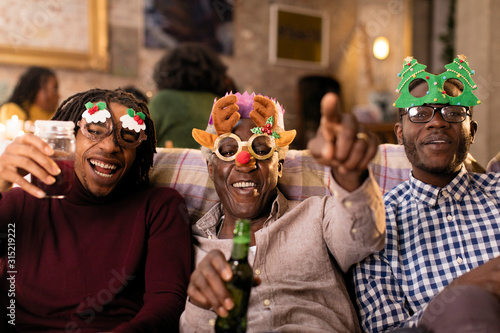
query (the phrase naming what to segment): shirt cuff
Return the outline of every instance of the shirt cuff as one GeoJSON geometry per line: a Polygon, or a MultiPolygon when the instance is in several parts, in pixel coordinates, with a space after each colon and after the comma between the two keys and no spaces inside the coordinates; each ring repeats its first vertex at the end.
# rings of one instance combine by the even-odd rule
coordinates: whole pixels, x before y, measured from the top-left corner
{"type": "Polygon", "coordinates": [[[333,176],[330,171],[328,177],[327,186],[328,190],[332,193],[332,195],[338,198],[338,200],[342,201],[348,198],[351,200],[364,200],[369,199],[375,193],[377,197],[380,193],[380,199],[382,198],[380,189],[370,169],[369,174],[360,187],[355,190],[351,192],[346,190],[338,184],[333,176]]]}
{"type": "Polygon", "coordinates": [[[188,298],[186,302],[186,306],[184,311],[181,316],[180,321],[180,332],[190,333],[197,332],[213,332],[215,322],[217,315],[214,311],[205,309],[197,306],[191,303],[188,298]]]}

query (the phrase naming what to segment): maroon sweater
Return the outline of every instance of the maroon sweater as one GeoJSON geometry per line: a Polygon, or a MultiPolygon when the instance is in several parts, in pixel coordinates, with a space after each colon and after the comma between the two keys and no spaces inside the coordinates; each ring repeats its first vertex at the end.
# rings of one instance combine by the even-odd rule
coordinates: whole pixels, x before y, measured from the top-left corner
{"type": "MultiPolygon", "coordinates": [[[[191,266],[191,248],[190,227],[185,202],[175,190],[168,188],[155,188],[135,192],[119,189],[106,198],[97,199],[90,196],[77,180],[72,192],[66,199],[36,199],[19,188],[0,194],[0,236],[2,241],[0,263],[0,298],[2,302],[1,313],[15,300],[15,326],[6,325],[20,332],[101,332],[105,331],[124,332],[174,332],[178,330],[178,321],[184,307],[191,266]],[[15,245],[15,267],[7,267],[7,256],[12,254],[15,245]],[[15,277],[15,289],[10,285],[15,277]],[[4,252],[9,241],[9,251],[4,252]]],[[[11,320],[12,316],[2,315],[1,321],[11,320]]],[[[7,314],[13,312],[7,308],[7,314]]]]}

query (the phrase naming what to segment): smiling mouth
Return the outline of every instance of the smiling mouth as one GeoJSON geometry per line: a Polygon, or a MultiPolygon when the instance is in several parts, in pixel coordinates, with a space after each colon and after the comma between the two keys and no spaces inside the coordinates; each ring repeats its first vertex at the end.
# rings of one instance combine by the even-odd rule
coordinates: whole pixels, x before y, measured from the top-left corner
{"type": "Polygon", "coordinates": [[[105,163],[101,161],[93,159],[89,160],[89,161],[92,166],[95,173],[101,177],[110,178],[113,176],[116,171],[117,167],[116,165],[105,163]]]}
{"type": "Polygon", "coordinates": [[[443,144],[448,142],[444,140],[443,140],[434,140],[427,143],[428,144],[443,144]]]}
{"type": "Polygon", "coordinates": [[[253,188],[257,187],[257,184],[252,182],[237,182],[232,184],[232,186],[236,188],[253,188]]]}

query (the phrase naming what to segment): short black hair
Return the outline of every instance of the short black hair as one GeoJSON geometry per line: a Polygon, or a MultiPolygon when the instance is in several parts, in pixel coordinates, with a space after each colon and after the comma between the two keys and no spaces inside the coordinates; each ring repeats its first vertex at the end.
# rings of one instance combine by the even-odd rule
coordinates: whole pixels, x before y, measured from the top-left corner
{"type": "Polygon", "coordinates": [[[149,184],[149,172],[153,164],[153,159],[156,152],[156,137],[154,124],[150,116],[148,107],[146,103],[138,99],[133,95],[120,89],[113,90],[97,89],[92,89],[87,91],[75,94],[66,99],[58,108],[52,118],[54,120],[60,120],[73,121],[75,124],[75,135],[79,129],[77,124],[86,108],[85,103],[92,102],[105,101],[109,109],[111,102],[120,104],[133,109],[137,112],[143,112],[146,116],[145,122],[146,126],[145,134],[147,135],[147,139],[140,144],[137,148],[135,160],[128,174],[128,178],[134,185],[144,188],[149,184]]]}
{"type": "Polygon", "coordinates": [[[140,90],[134,86],[130,85],[122,88],[121,89],[125,91],[134,95],[137,99],[141,100],[146,103],[150,102],[149,101],[148,97],[140,90]]]}
{"type": "Polygon", "coordinates": [[[164,89],[172,89],[194,91],[202,91],[211,92],[218,96],[223,96],[227,91],[230,83],[226,74],[227,67],[220,59],[217,53],[206,46],[202,44],[194,42],[184,42],[174,49],[165,54],[156,65],[154,75],[154,79],[159,90],[164,89]]]}

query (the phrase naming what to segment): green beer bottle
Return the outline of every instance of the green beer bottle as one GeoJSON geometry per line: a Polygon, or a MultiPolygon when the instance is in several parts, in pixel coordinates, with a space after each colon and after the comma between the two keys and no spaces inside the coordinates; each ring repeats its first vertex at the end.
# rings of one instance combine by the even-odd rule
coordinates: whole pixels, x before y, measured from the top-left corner
{"type": "Polygon", "coordinates": [[[253,281],[253,272],[247,260],[250,242],[251,233],[250,226],[250,221],[246,219],[238,219],[236,223],[234,231],[232,255],[229,261],[233,274],[231,281],[226,282],[226,286],[234,302],[234,306],[229,312],[226,318],[218,316],[215,325],[215,333],[235,333],[233,332],[241,333],[246,332],[246,316],[251,289],[253,281]]]}

